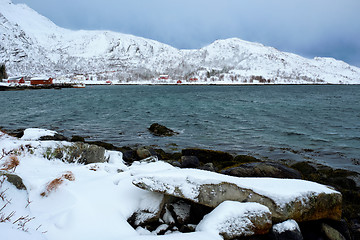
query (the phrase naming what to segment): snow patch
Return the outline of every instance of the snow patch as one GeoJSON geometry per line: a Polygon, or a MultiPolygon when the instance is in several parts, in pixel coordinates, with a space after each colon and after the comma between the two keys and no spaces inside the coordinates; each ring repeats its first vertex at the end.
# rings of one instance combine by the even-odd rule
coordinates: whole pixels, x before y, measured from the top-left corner
{"type": "Polygon", "coordinates": [[[49,130],[37,128],[29,128],[25,130],[24,131],[24,135],[20,138],[23,140],[40,140],[38,139],[44,136],[53,136],[58,132],[49,130]]]}

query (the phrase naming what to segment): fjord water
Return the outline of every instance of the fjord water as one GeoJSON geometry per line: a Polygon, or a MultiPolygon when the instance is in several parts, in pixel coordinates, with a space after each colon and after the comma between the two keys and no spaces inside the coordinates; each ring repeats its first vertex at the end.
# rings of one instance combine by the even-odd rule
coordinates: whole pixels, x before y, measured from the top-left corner
{"type": "Polygon", "coordinates": [[[169,151],[175,151],[187,147],[195,147],[228,151],[235,154],[246,154],[278,161],[285,159],[314,161],[360,172],[360,86],[354,85],[287,85],[263,86],[136,86],[89,86],[83,89],[42,90],[5,92],[0,92],[0,125],[6,129],[37,127],[55,130],[69,137],[73,135],[85,136],[87,140],[99,140],[112,143],[117,146],[150,145],[158,146],[169,151]],[[181,133],[172,137],[154,137],[146,129],[155,121],[181,133]]]}

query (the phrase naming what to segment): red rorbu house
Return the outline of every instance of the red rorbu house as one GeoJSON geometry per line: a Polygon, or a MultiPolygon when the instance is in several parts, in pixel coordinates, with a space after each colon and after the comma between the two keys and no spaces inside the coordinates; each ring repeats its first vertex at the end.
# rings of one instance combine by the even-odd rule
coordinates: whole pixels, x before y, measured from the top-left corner
{"type": "Polygon", "coordinates": [[[165,80],[169,79],[169,76],[167,75],[160,75],[158,79],[159,80],[165,80]]]}
{"type": "Polygon", "coordinates": [[[190,78],[189,80],[190,82],[194,82],[198,81],[198,78],[197,78],[193,77],[195,78],[190,78]]]}
{"type": "Polygon", "coordinates": [[[14,78],[10,78],[6,81],[9,83],[25,83],[24,77],[12,77],[14,78]]]}
{"type": "Polygon", "coordinates": [[[30,81],[31,85],[41,85],[39,84],[49,85],[53,83],[53,79],[52,78],[48,78],[46,81],[46,78],[42,78],[38,77],[40,78],[31,78],[30,81]]]}

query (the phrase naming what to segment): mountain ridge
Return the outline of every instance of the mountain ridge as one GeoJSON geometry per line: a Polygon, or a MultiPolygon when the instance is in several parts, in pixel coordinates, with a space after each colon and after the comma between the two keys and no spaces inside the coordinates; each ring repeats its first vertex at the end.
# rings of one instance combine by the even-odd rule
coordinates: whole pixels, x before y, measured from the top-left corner
{"type": "Polygon", "coordinates": [[[111,31],[89,30],[71,30],[59,27],[49,20],[24,4],[14,4],[9,0],[0,0],[0,36],[1,40],[0,51],[0,62],[4,62],[10,75],[60,75],[89,74],[97,75],[103,79],[119,79],[125,81],[133,81],[138,79],[151,80],[162,74],[167,74],[176,79],[187,79],[193,76],[204,82],[229,82],[248,83],[259,81],[265,83],[303,83],[360,84],[360,69],[341,61],[330,58],[320,58],[308,59],[292,53],[282,52],[272,47],[266,46],[260,43],[249,42],[236,38],[217,40],[211,44],[200,49],[180,50],[157,41],[131,35],[111,31]]]}

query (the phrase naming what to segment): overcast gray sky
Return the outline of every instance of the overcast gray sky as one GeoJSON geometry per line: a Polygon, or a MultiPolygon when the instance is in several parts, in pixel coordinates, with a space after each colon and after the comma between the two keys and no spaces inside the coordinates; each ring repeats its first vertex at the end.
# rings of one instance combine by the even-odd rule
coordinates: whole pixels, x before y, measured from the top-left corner
{"type": "Polygon", "coordinates": [[[14,3],[25,3],[60,26],[72,29],[85,29],[108,30],[131,34],[160,41],[181,49],[200,48],[218,39],[223,39],[235,37],[250,41],[258,42],[278,48],[279,50],[291,52],[307,57],[322,56],[340,59],[353,65],[360,66],[360,0],[130,0],[13,0],[14,3]]]}

